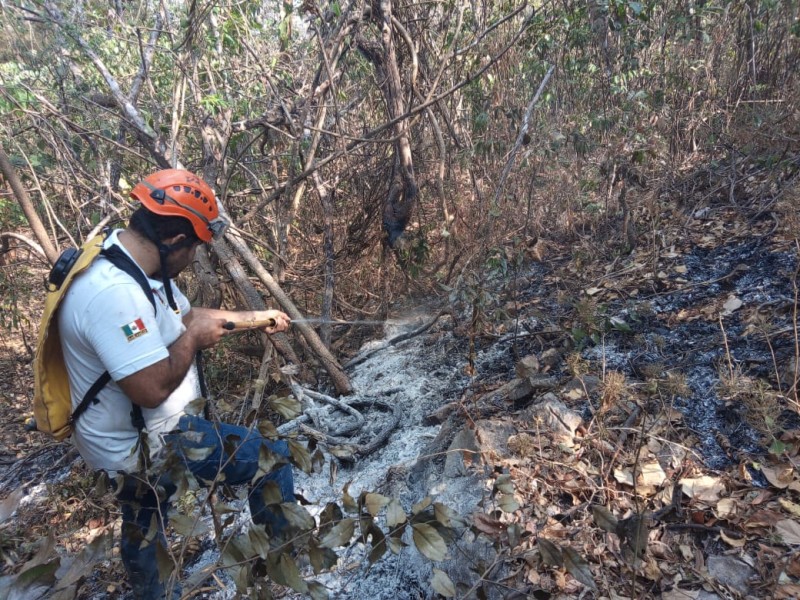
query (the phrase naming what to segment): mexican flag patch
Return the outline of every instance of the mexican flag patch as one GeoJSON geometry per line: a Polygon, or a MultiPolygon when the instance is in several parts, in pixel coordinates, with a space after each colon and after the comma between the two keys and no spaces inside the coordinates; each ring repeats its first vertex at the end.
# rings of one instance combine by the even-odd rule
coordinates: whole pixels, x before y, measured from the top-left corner
{"type": "Polygon", "coordinates": [[[121,327],[124,334],[129,342],[147,333],[147,329],[142,319],[139,318],[128,324],[121,327]]]}

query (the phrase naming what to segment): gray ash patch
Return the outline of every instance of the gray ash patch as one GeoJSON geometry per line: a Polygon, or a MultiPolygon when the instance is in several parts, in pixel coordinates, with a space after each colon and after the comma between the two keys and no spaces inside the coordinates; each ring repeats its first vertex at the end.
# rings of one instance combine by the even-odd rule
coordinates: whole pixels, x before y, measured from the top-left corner
{"type": "MultiPolygon", "coordinates": [[[[792,336],[769,338],[753,323],[754,315],[763,315],[765,329],[770,332],[792,327],[791,278],[796,267],[796,257],[792,252],[772,252],[759,237],[710,249],[696,248],[684,257],[688,285],[647,299],[655,318],[639,320],[634,327],[635,336],[611,331],[604,338],[604,344],[585,349],[582,356],[599,366],[620,371],[635,380],[643,377],[643,365],[661,364],[666,369],[683,374],[691,394],[675,397],[675,407],[684,414],[684,426],[698,438],[698,450],[709,467],[719,469],[731,465],[732,458],[719,442],[720,434],[736,451],[757,454],[765,451],[762,436],[747,423],[741,403],[727,401],[720,396],[720,373],[730,369],[729,360],[740,374],[753,379],[763,379],[775,386],[775,361],[780,364],[795,352],[792,336]],[[722,304],[732,296],[742,301],[741,307],[726,314],[722,304]],[[706,308],[688,320],[675,318],[682,311],[698,311],[706,308]]],[[[609,313],[623,308],[610,306],[609,313]]]]}

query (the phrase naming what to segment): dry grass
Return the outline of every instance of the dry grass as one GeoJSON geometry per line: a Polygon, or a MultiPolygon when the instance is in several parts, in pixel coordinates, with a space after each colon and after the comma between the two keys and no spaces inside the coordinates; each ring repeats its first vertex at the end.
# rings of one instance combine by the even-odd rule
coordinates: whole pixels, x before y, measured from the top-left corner
{"type": "Polygon", "coordinates": [[[731,368],[727,366],[720,368],[718,390],[720,397],[730,404],[738,404],[744,407],[744,413],[748,424],[763,435],[765,439],[770,440],[778,436],[781,429],[779,417],[784,407],[781,395],[767,382],[762,379],[756,379],[743,373],[738,365],[731,368]]]}
{"type": "Polygon", "coordinates": [[[606,412],[618,405],[620,401],[627,397],[629,393],[627,380],[624,374],[617,371],[607,371],[601,386],[601,393],[600,397],[601,403],[600,409],[601,413],[606,412]]]}

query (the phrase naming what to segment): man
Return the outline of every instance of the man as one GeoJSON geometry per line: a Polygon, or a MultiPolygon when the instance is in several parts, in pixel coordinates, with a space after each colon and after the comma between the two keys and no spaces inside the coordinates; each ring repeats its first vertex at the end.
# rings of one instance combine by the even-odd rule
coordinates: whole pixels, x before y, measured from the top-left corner
{"type": "Polygon", "coordinates": [[[121,555],[136,599],[164,598],[165,586],[160,582],[156,558],[158,544],[166,548],[163,530],[171,497],[181,476],[173,467],[176,461],[183,463],[202,485],[218,480],[230,484],[251,483],[249,502],[254,523],[264,524],[269,535],[279,535],[287,521],[266,506],[263,491],[268,482],[279,490],[284,502],[294,502],[292,472],[284,457],[289,454],[285,441],[271,442],[245,427],[214,423],[186,413],[187,405],[201,395],[195,358],[198,352],[219,342],[229,331],[223,326],[230,321],[274,319],[274,326],[264,328],[268,334],[286,330],[291,320],[278,310],[234,312],[193,307],[171,280],[191,263],[199,246],[223,234],[227,224],[220,216],[212,189],[196,175],[184,170],[168,169],[150,175],[134,187],[130,195],[141,203],[125,230],[116,230],[107,237],[102,255],[83,273],[77,276],[66,293],[58,314],[61,343],[70,382],[73,410],[84,404],[75,420],[73,440],[88,465],[114,476],[122,513],[121,555]],[[284,466],[251,482],[259,472],[259,456],[265,449],[284,466]],[[111,379],[98,392],[88,392],[105,371],[111,379]]]}

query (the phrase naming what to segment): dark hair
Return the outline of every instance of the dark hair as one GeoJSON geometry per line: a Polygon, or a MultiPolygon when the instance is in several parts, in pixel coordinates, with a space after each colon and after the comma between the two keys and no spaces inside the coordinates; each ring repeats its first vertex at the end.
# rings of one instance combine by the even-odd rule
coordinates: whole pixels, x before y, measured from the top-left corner
{"type": "Polygon", "coordinates": [[[140,206],[131,216],[129,222],[129,228],[141,235],[149,239],[149,231],[153,232],[159,241],[165,240],[181,234],[187,236],[184,244],[188,246],[201,241],[196,234],[191,221],[183,217],[177,216],[164,216],[156,214],[140,206]]]}

